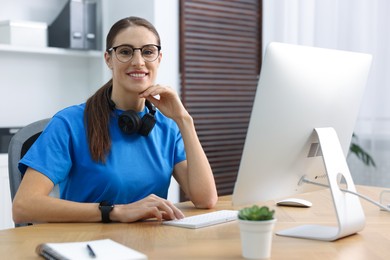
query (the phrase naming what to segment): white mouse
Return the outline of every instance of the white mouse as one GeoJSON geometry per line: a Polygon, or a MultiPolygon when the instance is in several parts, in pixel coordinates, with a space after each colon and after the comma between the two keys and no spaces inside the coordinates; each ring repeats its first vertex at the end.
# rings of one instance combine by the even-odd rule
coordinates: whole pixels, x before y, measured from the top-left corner
{"type": "Polygon", "coordinates": [[[295,198],[286,198],[281,200],[276,203],[277,206],[283,206],[300,207],[311,207],[312,205],[313,204],[309,201],[303,199],[295,198]]]}

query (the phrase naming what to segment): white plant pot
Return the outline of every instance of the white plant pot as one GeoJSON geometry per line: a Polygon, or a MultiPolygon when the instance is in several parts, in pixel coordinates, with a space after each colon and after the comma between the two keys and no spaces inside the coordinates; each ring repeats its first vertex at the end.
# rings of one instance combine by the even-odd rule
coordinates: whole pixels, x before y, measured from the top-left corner
{"type": "Polygon", "coordinates": [[[242,252],[243,257],[249,259],[265,259],[270,258],[271,254],[272,239],[273,231],[274,226],[276,222],[276,219],[269,220],[265,221],[255,221],[241,220],[239,219],[240,234],[241,238],[242,252]]]}

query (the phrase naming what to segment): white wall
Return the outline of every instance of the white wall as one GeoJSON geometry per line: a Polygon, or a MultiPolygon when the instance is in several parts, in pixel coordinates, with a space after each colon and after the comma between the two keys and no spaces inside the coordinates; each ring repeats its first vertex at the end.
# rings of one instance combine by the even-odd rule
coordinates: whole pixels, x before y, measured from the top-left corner
{"type": "Polygon", "coordinates": [[[14,224],[12,220],[11,209],[11,198],[9,186],[8,169],[8,156],[5,154],[0,154],[0,229],[10,228],[14,227],[14,224]]]}
{"type": "MultiPolygon", "coordinates": [[[[179,79],[180,75],[179,70],[179,0],[154,0],[154,24],[160,35],[163,55],[157,80],[157,83],[170,86],[178,92],[180,91],[180,83],[179,79]]],[[[168,199],[173,202],[178,202],[179,200],[180,189],[178,184],[172,177],[172,182],[169,190],[168,199]]]]}
{"type": "Polygon", "coordinates": [[[44,22],[50,24],[54,20],[68,0],[35,0],[31,1],[27,0],[11,0],[13,1],[5,0],[0,0],[0,20],[18,20],[27,21],[44,22]]]}

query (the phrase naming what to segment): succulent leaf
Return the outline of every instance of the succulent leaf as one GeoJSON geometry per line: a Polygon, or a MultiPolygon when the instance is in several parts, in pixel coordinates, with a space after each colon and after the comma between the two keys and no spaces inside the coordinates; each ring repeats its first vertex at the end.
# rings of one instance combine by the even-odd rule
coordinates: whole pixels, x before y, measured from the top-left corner
{"type": "Polygon", "coordinates": [[[240,210],[239,209],[238,218],[244,220],[259,221],[270,220],[274,218],[274,216],[273,218],[275,212],[274,210],[270,210],[267,206],[264,206],[260,207],[256,205],[251,206],[253,207],[247,207],[240,210]]]}

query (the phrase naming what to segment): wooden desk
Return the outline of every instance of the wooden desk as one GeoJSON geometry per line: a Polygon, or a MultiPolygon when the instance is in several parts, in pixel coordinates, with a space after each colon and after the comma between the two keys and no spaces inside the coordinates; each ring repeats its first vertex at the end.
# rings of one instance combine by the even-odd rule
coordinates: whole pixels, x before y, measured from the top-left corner
{"type": "MultiPolygon", "coordinates": [[[[35,253],[36,244],[46,242],[70,242],[110,238],[146,254],[151,259],[241,259],[241,248],[238,225],[236,221],[220,225],[194,230],[161,225],[153,221],[127,224],[114,223],[110,224],[85,224],[81,223],[43,224],[0,231],[0,258],[13,259],[40,259],[35,253]]],[[[272,259],[352,259],[356,260],[363,259],[390,259],[390,213],[381,211],[374,205],[362,200],[362,204],[366,215],[366,227],[360,233],[333,242],[329,242],[283,237],[274,235],[272,249],[272,259]]],[[[333,209],[328,189],[296,196],[312,201],[313,205],[310,209],[300,208],[275,207],[278,221],[274,229],[278,230],[306,223],[335,224],[333,209]]],[[[357,190],[375,200],[379,200],[380,188],[359,186],[357,190]]],[[[189,202],[178,205],[187,215],[191,215],[206,212],[202,210],[195,210],[189,202]]],[[[224,209],[232,209],[230,196],[221,197],[215,210],[224,209]]],[[[273,202],[266,203],[274,208],[273,202]]]]}

